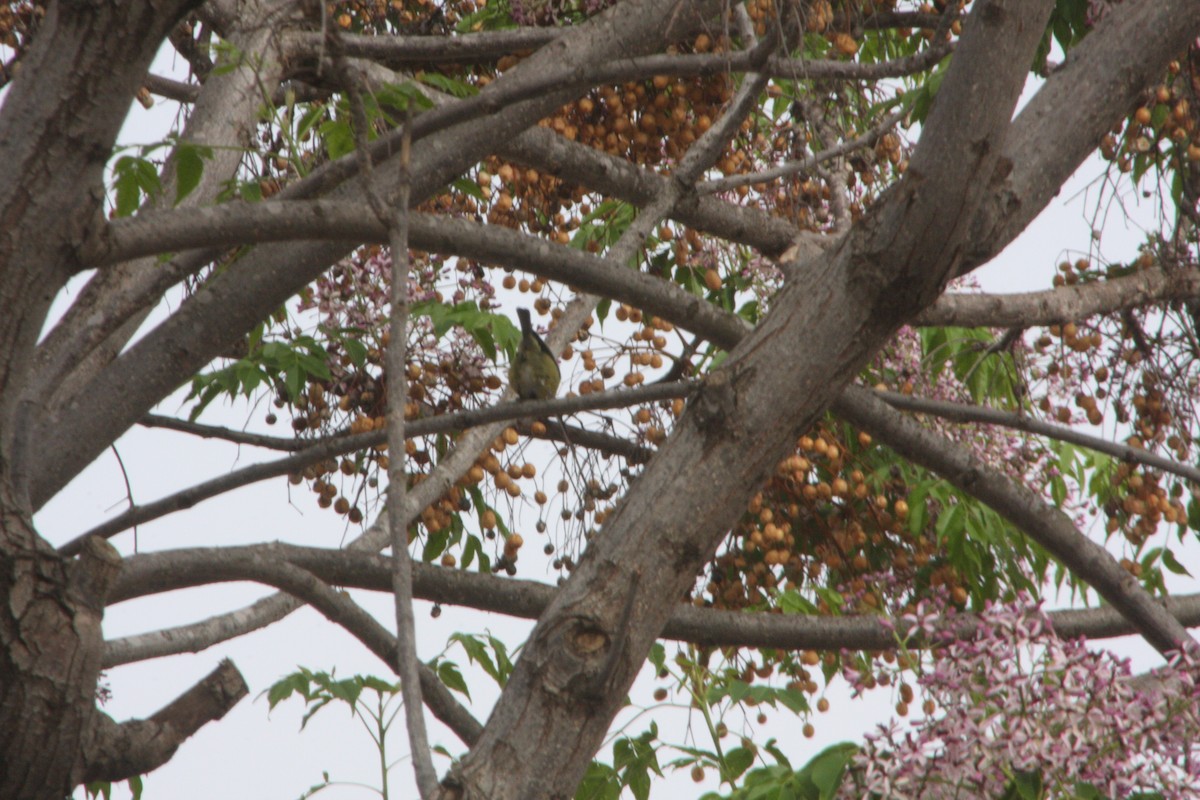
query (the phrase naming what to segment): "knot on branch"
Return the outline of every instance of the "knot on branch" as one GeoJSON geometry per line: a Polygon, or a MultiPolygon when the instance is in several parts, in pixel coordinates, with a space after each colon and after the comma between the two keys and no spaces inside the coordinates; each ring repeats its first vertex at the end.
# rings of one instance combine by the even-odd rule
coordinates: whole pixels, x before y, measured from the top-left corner
{"type": "Polygon", "coordinates": [[[693,402],[694,416],[697,426],[711,437],[728,433],[738,434],[737,400],[730,372],[728,368],[716,370],[706,377],[693,402]]]}

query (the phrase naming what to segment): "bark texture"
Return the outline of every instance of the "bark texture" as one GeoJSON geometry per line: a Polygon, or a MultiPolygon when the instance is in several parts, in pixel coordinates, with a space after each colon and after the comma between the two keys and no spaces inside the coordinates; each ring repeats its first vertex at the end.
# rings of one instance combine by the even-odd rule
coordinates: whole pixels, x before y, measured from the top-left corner
{"type": "Polygon", "coordinates": [[[76,249],[89,227],[101,223],[103,169],[132,98],[161,40],[195,0],[150,3],[109,1],[52,3],[5,99],[0,130],[6,161],[0,176],[0,336],[0,599],[0,798],[60,798],[70,793],[86,770],[83,749],[96,712],[94,696],[103,650],[100,627],[107,588],[119,570],[119,559],[107,543],[86,550],[78,560],[67,563],[34,531],[27,493],[28,455],[39,444],[30,440],[39,411],[38,398],[26,396],[36,342],[52,300],[69,276],[81,268],[76,249]]]}

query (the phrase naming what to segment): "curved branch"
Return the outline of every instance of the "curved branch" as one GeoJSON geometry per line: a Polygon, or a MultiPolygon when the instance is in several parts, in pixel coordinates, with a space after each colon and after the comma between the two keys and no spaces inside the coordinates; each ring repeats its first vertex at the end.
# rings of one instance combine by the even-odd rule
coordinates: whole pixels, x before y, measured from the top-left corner
{"type": "Polygon", "coordinates": [[[921,326],[1002,327],[1026,327],[1078,322],[1096,314],[1106,315],[1159,303],[1200,300],[1200,270],[1166,270],[1156,269],[1116,278],[1041,291],[1009,294],[945,294],[914,319],[913,324],[921,326]]]}
{"type": "MultiPolygon", "coordinates": [[[[745,323],[735,316],[726,314],[675,284],[626,268],[618,258],[600,257],[505,228],[427,214],[412,213],[410,243],[420,249],[520,269],[634,305],[691,330],[712,331],[733,328],[744,331],[745,323]]],[[[204,247],[220,242],[243,244],[326,235],[344,241],[386,243],[388,231],[366,207],[337,200],[301,201],[252,204],[235,203],[183,212],[149,212],[130,219],[113,221],[96,244],[97,263],[170,250],[204,247]]]]}
{"type": "MultiPolygon", "coordinates": [[[[772,57],[773,42],[766,41],[744,51],[713,54],[626,56],[595,66],[567,62],[539,72],[514,70],[473,96],[440,106],[416,117],[412,124],[413,142],[422,140],[442,130],[494,114],[507,107],[554,92],[587,90],[594,86],[656,76],[701,76],[743,71],[795,80],[872,80],[909,75],[931,68],[951,50],[951,44],[934,45],[924,51],[889,62],[867,64],[772,57]]],[[[321,167],[285,190],[282,195],[289,198],[309,197],[327,192],[359,173],[359,164],[353,153],[321,167]]],[[[377,138],[367,149],[372,161],[381,162],[398,152],[401,132],[394,130],[377,138]]]]}
{"type": "MultiPolygon", "coordinates": [[[[566,29],[550,27],[483,32],[445,36],[416,36],[400,35],[384,37],[370,35],[340,34],[342,46],[347,57],[370,60],[393,68],[434,64],[455,63],[462,64],[491,62],[503,56],[537,49],[559,38],[566,29]]],[[[943,17],[937,14],[913,12],[875,12],[865,17],[838,15],[833,24],[838,28],[856,26],[866,29],[905,27],[935,29],[942,23],[943,17]]],[[[322,35],[318,33],[298,32],[290,35],[285,49],[299,58],[316,58],[322,55],[322,35]]],[[[844,70],[846,62],[820,61],[822,65],[836,65],[844,70]]]]}
{"type": "MultiPolygon", "coordinates": [[[[540,437],[548,441],[555,441],[572,446],[581,447],[598,451],[607,456],[623,457],[628,465],[645,464],[655,452],[653,448],[616,436],[576,426],[569,426],[558,420],[547,419],[545,421],[546,433],[540,437]]],[[[525,436],[534,437],[531,425],[521,421],[516,426],[518,432],[525,436]]]]}
{"type": "MultiPolygon", "coordinates": [[[[274,543],[233,548],[191,548],[136,555],[124,560],[123,570],[113,591],[113,603],[167,591],[240,579],[226,567],[226,561],[258,557],[289,562],[334,585],[380,592],[391,591],[388,558],[373,554],[274,543]]],[[[913,632],[902,619],[891,620],[875,615],[821,617],[728,611],[695,607],[683,601],[677,605],[662,633],[663,638],[716,647],[751,647],[796,650],[862,650],[879,651],[893,649],[913,632]]],[[[413,563],[414,597],[444,605],[454,605],[526,619],[538,619],[558,590],[544,583],[413,563]]],[[[1081,610],[1061,610],[1047,612],[1057,634],[1064,638],[1102,639],[1137,633],[1137,628],[1112,607],[1081,610]]],[[[1200,593],[1166,600],[1165,609],[1187,627],[1200,626],[1200,593]]],[[[960,638],[968,638],[979,623],[976,615],[960,614],[946,618],[946,626],[960,638]]],[[[905,646],[925,646],[922,640],[910,640],[905,646]]]]}
{"type": "MultiPolygon", "coordinates": [[[[331,621],[343,627],[392,669],[395,665],[396,638],[346,595],[335,590],[306,570],[263,553],[243,553],[240,557],[223,560],[230,580],[250,580],[275,587],[313,607],[331,621]]],[[[480,736],[482,727],[451,695],[430,668],[422,664],[420,668],[420,680],[425,703],[437,718],[453,730],[465,743],[470,744],[480,736]]],[[[389,567],[389,589],[391,580],[389,567]]]]}
{"type": "Polygon", "coordinates": [[[1033,491],[991,468],[971,454],[891,408],[871,390],[850,385],[831,407],[837,414],[904,457],[941,475],[957,487],[992,507],[1026,535],[1041,545],[1076,575],[1088,583],[1129,621],[1147,641],[1164,655],[1177,650],[1191,638],[1186,629],[1173,617],[1102,547],[1081,534],[1066,515],[1046,503],[1033,491]]]}
{"type": "Polygon", "coordinates": [[[268,626],[284,618],[303,605],[289,594],[274,593],[238,610],[221,613],[197,622],[140,634],[136,634],[105,642],[102,665],[106,669],[146,660],[184,653],[200,652],[223,641],[243,636],[268,626]]]}
{"type": "MultiPolygon", "coordinates": [[[[663,191],[670,180],[650,170],[640,168],[627,160],[569,140],[549,129],[536,127],[498,148],[498,155],[600,193],[613,196],[638,207],[644,207],[663,191]]],[[[709,234],[758,249],[770,257],[779,257],[801,237],[810,244],[809,252],[820,252],[820,244],[829,237],[798,231],[791,223],[753,207],[735,205],[710,196],[698,195],[685,198],[672,209],[671,218],[709,234]]]]}
{"type": "Polygon", "coordinates": [[[1089,435],[1064,426],[1052,424],[1023,415],[984,407],[916,397],[889,391],[876,391],[875,395],[894,408],[937,416],[957,423],[980,423],[1003,426],[1074,444],[1111,455],[1124,461],[1144,464],[1174,474],[1200,484],[1200,469],[1179,463],[1141,449],[1089,435]]]}
{"type": "Polygon", "coordinates": [[[143,82],[144,88],[154,94],[182,103],[194,103],[202,89],[201,85],[180,81],[157,75],[149,72],[143,82]]]}
{"type": "MultiPolygon", "coordinates": [[[[176,159],[183,148],[196,145],[209,151],[197,185],[179,202],[180,207],[200,207],[213,203],[237,172],[263,102],[261,89],[278,85],[282,68],[274,31],[295,8],[291,0],[256,0],[242,4],[225,37],[236,55],[232,62],[208,77],[184,127],[181,138],[161,170],[161,191],[148,197],[146,206],[173,205],[168,199],[176,196],[176,159]]],[[[38,345],[39,368],[31,392],[49,417],[116,359],[165,290],[184,277],[177,265],[163,265],[156,259],[147,259],[104,270],[91,278],[75,300],[38,345]]],[[[199,270],[203,263],[190,266],[199,270]]]]}

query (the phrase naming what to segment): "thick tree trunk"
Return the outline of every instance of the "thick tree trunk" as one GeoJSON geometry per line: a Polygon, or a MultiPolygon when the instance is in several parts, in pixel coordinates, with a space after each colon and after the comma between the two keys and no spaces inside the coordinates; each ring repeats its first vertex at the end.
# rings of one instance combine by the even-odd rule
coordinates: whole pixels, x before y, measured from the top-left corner
{"type": "Polygon", "coordinates": [[[119,558],[114,549],[98,540],[77,562],[66,563],[34,532],[27,515],[17,509],[8,486],[0,486],[0,596],[7,600],[0,608],[0,798],[62,798],[79,782],[84,766],[82,753],[96,713],[95,694],[103,650],[101,624],[105,592],[119,570],[119,558]]]}
{"type": "Polygon", "coordinates": [[[444,798],[564,798],[572,796],[645,658],[674,608],[666,599],[682,597],[745,507],[744,503],[772,467],[813,424],[895,328],[938,296],[962,259],[969,220],[1001,174],[999,158],[1025,72],[1052,6],[1051,0],[988,0],[975,4],[907,175],[835,249],[808,265],[803,280],[794,280],[774,299],[772,311],[706,380],[674,431],[586,552],[583,560],[541,616],[480,739],[449,777],[444,798]]]}
{"type": "Polygon", "coordinates": [[[54,296],[79,266],[76,250],[86,228],[102,214],[104,167],[133,96],[165,34],[197,0],[140,1],[52,2],[0,111],[0,138],[5,164],[0,173],[0,397],[0,798],[60,798],[68,794],[85,770],[83,751],[96,713],[94,697],[102,652],[100,624],[106,587],[116,571],[116,554],[105,544],[71,563],[61,558],[34,530],[27,495],[27,453],[38,445],[29,439],[40,401],[26,395],[35,344],[54,296]]]}

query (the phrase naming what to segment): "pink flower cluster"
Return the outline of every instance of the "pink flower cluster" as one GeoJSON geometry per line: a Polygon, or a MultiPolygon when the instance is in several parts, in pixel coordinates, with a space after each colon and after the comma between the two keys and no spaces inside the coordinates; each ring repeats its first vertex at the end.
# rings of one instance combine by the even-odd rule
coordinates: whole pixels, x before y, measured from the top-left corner
{"type": "MultiPolygon", "coordinates": [[[[1156,792],[1167,798],[1200,798],[1200,658],[1195,647],[1177,656],[1148,682],[1133,681],[1128,660],[1087,649],[1083,640],[1058,639],[1039,605],[1024,595],[1012,603],[988,605],[973,636],[959,639],[946,634],[944,611],[926,603],[905,619],[910,631],[941,642],[918,682],[937,710],[931,715],[904,725],[896,721],[868,735],[840,797],[924,798],[998,798],[1018,775],[1039,777],[1046,797],[1076,796],[1077,783],[1089,784],[1105,797],[1126,797],[1137,791],[1156,792]]],[[[845,671],[855,688],[875,684],[871,674],[845,671]]]]}

